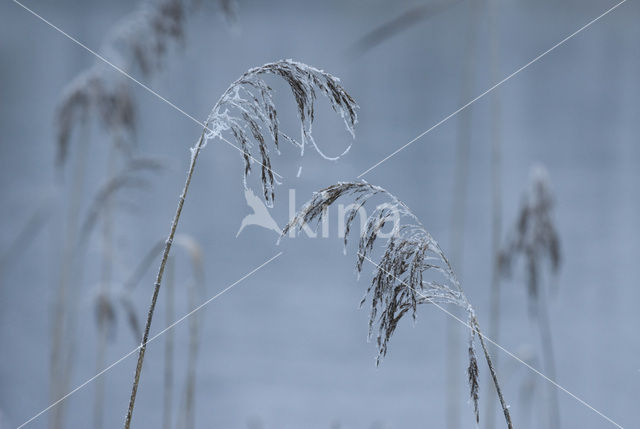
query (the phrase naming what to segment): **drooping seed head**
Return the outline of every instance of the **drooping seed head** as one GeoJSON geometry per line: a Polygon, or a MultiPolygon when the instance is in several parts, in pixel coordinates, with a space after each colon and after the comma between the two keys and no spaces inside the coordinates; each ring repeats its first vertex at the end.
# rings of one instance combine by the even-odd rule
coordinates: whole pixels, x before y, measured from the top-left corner
{"type": "Polygon", "coordinates": [[[228,88],[213,108],[206,122],[205,140],[230,137],[243,152],[244,164],[244,183],[247,188],[246,180],[254,162],[261,164],[261,179],[265,201],[269,207],[273,204],[275,179],[271,164],[270,152],[268,142],[273,142],[274,148],[279,151],[281,139],[293,144],[299,149],[302,155],[306,146],[310,146],[325,159],[334,160],[346,154],[350,148],[350,144],[339,156],[331,157],[323,153],[313,138],[312,129],[315,113],[315,102],[318,92],[327,98],[333,110],[342,118],[349,133],[354,137],[354,128],[357,121],[357,105],[353,99],[340,84],[339,79],[319,69],[291,60],[282,60],[251,69],[245,73],[228,88]],[[287,135],[280,130],[277,110],[273,100],[273,90],[264,79],[268,75],[280,77],[287,83],[294,97],[301,126],[301,136],[299,140],[287,135]],[[254,153],[256,144],[258,153],[254,153]]]}

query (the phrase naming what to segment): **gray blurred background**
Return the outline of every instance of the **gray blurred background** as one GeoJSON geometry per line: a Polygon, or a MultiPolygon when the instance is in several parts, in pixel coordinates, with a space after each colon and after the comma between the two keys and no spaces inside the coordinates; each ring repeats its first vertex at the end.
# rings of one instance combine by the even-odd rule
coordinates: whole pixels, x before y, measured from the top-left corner
{"type": "MultiPolygon", "coordinates": [[[[470,132],[462,257],[459,276],[481,322],[488,321],[491,274],[491,176],[492,104],[497,96],[501,106],[503,238],[515,220],[532,164],[547,167],[557,200],[554,216],[562,243],[563,264],[548,306],[553,331],[558,383],[624,427],[640,427],[638,388],[640,381],[640,287],[640,197],[640,145],[640,34],[638,2],[630,1],[363,177],[393,192],[413,209],[447,253],[451,245],[458,135],[466,115],[470,132]]],[[[376,345],[367,341],[368,307],[357,309],[373,266],[357,281],[352,247],[345,257],[334,229],[327,239],[291,239],[276,246],[276,233],[249,226],[236,238],[242,217],[250,213],[243,196],[241,156],[231,147],[217,142],[203,150],[179,228],[202,245],[207,297],[214,295],[278,252],[284,254],[203,309],[195,404],[196,428],[443,428],[447,425],[446,315],[433,306],[420,308],[415,326],[408,318],[398,328],[385,361],[376,369],[376,345]]],[[[273,160],[274,169],[285,177],[276,192],[275,218],[282,226],[288,218],[288,189],[295,189],[298,208],[316,189],[357,175],[615,4],[599,0],[457,2],[427,19],[420,19],[365,52],[356,46],[363,35],[429,1],[239,1],[231,23],[215,2],[205,2],[188,17],[184,42],[172,47],[159,74],[145,84],[202,121],[227,85],[250,67],[289,57],[334,73],[361,106],[352,150],[338,162],[328,162],[309,150],[304,158],[287,146],[273,160]]],[[[34,212],[44,205],[46,224],[5,259],[0,277],[0,428],[16,427],[49,405],[51,329],[73,155],[81,141],[71,140],[71,160],[61,178],[55,171],[55,110],[64,86],[96,58],[11,1],[0,4],[0,216],[0,249],[4,255],[34,212]]],[[[168,168],[153,177],[152,187],[122,192],[120,200],[136,206],[116,214],[113,282],[122,283],[152,245],[166,235],[200,126],[132,83],[138,109],[137,155],[159,158],[168,168]]],[[[29,1],[24,4],[97,51],[110,28],[138,5],[130,1],[29,1]]],[[[100,239],[94,233],[86,246],[75,296],[77,324],[71,387],[96,374],[95,294],[100,278],[100,239]]],[[[547,428],[547,382],[504,353],[498,352],[500,377],[517,428],[547,428]]],[[[503,282],[500,344],[540,368],[538,330],[528,315],[524,272],[516,270],[511,280],[503,282]]],[[[134,417],[135,427],[161,428],[165,336],[149,345],[134,417]]],[[[105,374],[104,427],[120,427],[126,410],[136,356],[131,356],[105,374]]],[[[92,127],[82,215],[104,179],[110,139],[100,127],[92,127]]],[[[314,138],[328,154],[338,154],[351,139],[324,100],[318,102],[314,138]]],[[[563,428],[616,427],[562,391],[558,393],[563,428]]],[[[65,428],[93,427],[94,385],[90,384],[65,400],[65,428]]],[[[466,328],[459,326],[459,373],[456,390],[460,429],[476,427],[466,385],[466,328]]],[[[187,321],[175,327],[175,418],[180,415],[189,333],[187,321]]],[[[106,363],[114,362],[137,345],[118,306],[116,330],[108,343],[106,363]]],[[[175,248],[175,312],[178,317],[189,311],[185,282],[192,275],[185,253],[175,248]]],[[[294,101],[284,84],[273,79],[282,125],[296,133],[294,101]]],[[[140,318],[146,312],[156,267],[155,262],[132,297],[140,318]]],[[[481,365],[481,422],[484,427],[485,399],[492,394],[485,365],[481,365]]],[[[163,288],[151,334],[167,326],[163,288]]],[[[26,427],[48,427],[49,411],[26,427]]],[[[496,408],[497,427],[504,427],[496,408]]]]}

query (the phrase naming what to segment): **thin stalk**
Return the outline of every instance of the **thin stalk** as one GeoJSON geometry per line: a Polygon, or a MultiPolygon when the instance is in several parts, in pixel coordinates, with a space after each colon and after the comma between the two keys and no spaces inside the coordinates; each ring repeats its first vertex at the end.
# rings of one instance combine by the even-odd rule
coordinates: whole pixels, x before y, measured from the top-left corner
{"type": "MultiPolygon", "coordinates": [[[[64,343],[73,342],[69,338],[72,334],[73,325],[67,318],[69,314],[69,297],[74,295],[68,292],[73,280],[74,256],[74,249],[85,179],[85,170],[88,153],[90,129],[90,124],[85,119],[81,128],[81,134],[72,179],[70,200],[66,217],[66,230],[62,253],[62,258],[55,303],[52,327],[52,349],[50,359],[50,401],[57,401],[68,389],[70,370],[69,362],[71,358],[70,347],[63,347],[64,343]]],[[[64,420],[64,412],[65,404],[60,403],[53,411],[49,425],[53,429],[60,429],[64,420]]]]}
{"type": "Polygon", "coordinates": [[[509,429],[513,429],[513,425],[511,419],[509,411],[508,406],[505,401],[498,381],[497,375],[492,359],[488,350],[485,344],[483,335],[480,328],[479,324],[475,316],[472,321],[472,324],[480,340],[481,346],[483,350],[485,357],[493,382],[498,397],[500,402],[507,425],[509,429]]]}
{"type": "MultiPolygon", "coordinates": [[[[550,323],[543,290],[539,290],[539,298],[537,316],[540,332],[545,370],[550,379],[556,381],[556,372],[554,358],[552,337],[550,323]]],[[[556,429],[560,427],[560,413],[556,387],[549,383],[548,385],[549,405],[549,424],[551,429],[556,429]]]]}
{"type": "MultiPolygon", "coordinates": [[[[101,275],[99,297],[98,310],[98,342],[96,352],[96,373],[100,372],[106,365],[106,355],[108,327],[105,318],[103,305],[107,305],[105,300],[109,299],[109,290],[112,282],[113,262],[113,208],[110,201],[106,201],[103,209],[102,250],[101,275]]],[[[105,381],[103,377],[99,377],[96,381],[96,389],[94,403],[94,429],[102,429],[103,425],[105,388],[105,381]]],[[[114,143],[109,150],[109,158],[107,168],[107,172],[108,180],[111,180],[115,172],[117,160],[116,146],[114,143]]]]}
{"type": "MultiPolygon", "coordinates": [[[[200,328],[202,313],[192,315],[189,321],[189,349],[187,365],[187,375],[185,393],[185,398],[183,420],[182,428],[191,429],[195,428],[195,399],[197,360],[199,350],[200,332],[200,328]]],[[[185,237],[180,237],[181,243],[191,255],[191,259],[194,275],[194,281],[190,282],[187,287],[189,306],[189,310],[195,309],[200,299],[204,299],[205,291],[205,283],[204,270],[201,259],[201,251],[196,243],[185,237]]]]}
{"type": "MultiPolygon", "coordinates": [[[[163,429],[171,429],[172,413],[173,383],[173,364],[174,344],[174,331],[170,330],[166,333],[165,348],[164,392],[163,405],[163,429]]],[[[174,281],[173,258],[168,261],[167,270],[167,274],[166,289],[167,293],[166,308],[166,317],[167,325],[173,323],[174,315],[174,281]]]]}
{"type": "Polygon", "coordinates": [[[0,278],[1,280],[5,272],[6,268],[10,266],[10,262],[16,259],[31,243],[46,224],[47,221],[51,218],[50,214],[51,210],[51,202],[48,198],[47,201],[37,208],[30,217],[7,248],[0,257],[0,278]]]}
{"type": "MultiPolygon", "coordinates": [[[[451,217],[451,237],[450,250],[451,260],[459,274],[463,272],[463,263],[466,209],[468,185],[469,158],[471,135],[471,111],[461,113],[458,123],[456,162],[453,190],[453,197],[451,217]]],[[[446,389],[446,416],[447,428],[456,429],[460,427],[460,414],[459,405],[461,378],[459,371],[461,342],[459,337],[457,324],[449,318],[446,323],[446,372],[447,376],[446,389]]],[[[465,52],[461,98],[465,103],[472,95],[473,81],[475,73],[475,63],[473,59],[477,29],[477,8],[475,1],[471,6],[465,52]]]]}
{"type": "MultiPolygon", "coordinates": [[[[190,332],[189,339],[189,352],[187,364],[187,377],[185,393],[185,397],[184,418],[182,428],[187,429],[193,429],[195,426],[195,399],[196,369],[197,357],[199,346],[199,328],[200,322],[198,314],[194,314],[189,321],[189,328],[190,332]]],[[[189,297],[189,306],[191,310],[196,307],[197,303],[196,285],[192,283],[188,285],[189,297]]]]}
{"type": "MultiPolygon", "coordinates": [[[[103,427],[104,406],[105,390],[104,379],[100,376],[95,382],[94,413],[94,428],[99,429],[103,427]]],[[[98,343],[96,347],[96,368],[97,372],[101,371],[104,368],[105,364],[107,328],[103,323],[98,328],[98,343]]],[[[100,307],[103,304],[99,303],[100,307]]]]}
{"type": "MultiPolygon", "coordinates": [[[[491,108],[492,127],[491,134],[492,141],[491,148],[491,172],[492,206],[491,212],[492,220],[491,228],[492,238],[491,246],[492,258],[492,269],[490,293],[489,331],[489,335],[494,341],[499,342],[501,312],[500,297],[500,272],[499,259],[501,244],[502,220],[502,190],[501,186],[502,176],[501,172],[502,164],[501,104],[499,94],[493,94],[491,108]]],[[[497,25],[497,0],[489,0],[489,27],[491,51],[490,55],[491,63],[491,73],[492,81],[497,81],[499,74],[499,41],[497,25]]],[[[495,396],[489,395],[486,405],[486,429],[493,429],[495,425],[495,396]]],[[[495,347],[491,346],[491,350],[495,356],[494,362],[496,367],[499,367],[498,355],[495,347]]]]}
{"type": "Polygon", "coordinates": [[[130,428],[133,411],[134,407],[148,339],[152,320],[164,272],[171,247],[179,221],[184,203],[191,181],[198,157],[204,141],[205,131],[204,129],[196,145],[192,150],[192,155],[184,186],[178,202],[176,210],[165,245],[162,258],[156,279],[147,318],[141,345],[140,346],[129,405],[124,426],[128,429],[130,428]]]}

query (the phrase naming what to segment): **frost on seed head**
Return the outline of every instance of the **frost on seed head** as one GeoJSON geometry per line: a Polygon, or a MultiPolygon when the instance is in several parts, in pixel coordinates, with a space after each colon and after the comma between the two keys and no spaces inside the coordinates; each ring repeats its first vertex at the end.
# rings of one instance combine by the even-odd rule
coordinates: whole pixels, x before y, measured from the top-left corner
{"type": "Polygon", "coordinates": [[[358,274],[362,272],[365,260],[376,266],[372,280],[362,300],[361,305],[369,298],[371,302],[369,321],[369,336],[376,332],[378,351],[377,364],[386,355],[389,341],[402,317],[410,312],[415,321],[417,305],[430,303],[456,305],[467,313],[470,328],[468,373],[471,395],[477,415],[478,387],[478,370],[474,345],[477,327],[473,308],[467,299],[448,260],[437,242],[405,204],[383,188],[363,182],[342,182],[317,191],[313,196],[283,229],[283,238],[292,229],[301,229],[306,223],[320,222],[323,211],[341,198],[351,198],[353,202],[346,214],[345,241],[346,246],[359,209],[376,197],[388,199],[389,203],[376,206],[368,218],[358,241],[356,268],[358,274]],[[401,219],[390,234],[382,237],[383,228],[397,218],[401,219]],[[383,254],[374,263],[375,243],[381,240],[383,244],[377,254],[383,254]]]}
{"type": "Polygon", "coordinates": [[[271,206],[274,198],[274,173],[271,167],[270,152],[267,143],[271,140],[277,152],[282,139],[299,148],[302,155],[306,146],[311,145],[316,152],[326,159],[336,160],[348,152],[350,145],[338,157],[329,157],[321,151],[312,136],[315,102],[318,92],[327,98],[333,110],[342,118],[349,133],[354,137],[354,127],[357,121],[357,105],[353,99],[340,84],[339,79],[319,69],[291,60],[281,60],[248,70],[228,88],[213,108],[206,122],[206,141],[219,137],[225,139],[228,135],[242,151],[244,160],[244,179],[245,185],[253,163],[257,161],[261,166],[261,179],[264,197],[267,205],[271,206]],[[276,107],[273,101],[273,90],[264,80],[266,74],[282,78],[288,85],[295,99],[301,130],[300,141],[280,131],[276,107]]]}

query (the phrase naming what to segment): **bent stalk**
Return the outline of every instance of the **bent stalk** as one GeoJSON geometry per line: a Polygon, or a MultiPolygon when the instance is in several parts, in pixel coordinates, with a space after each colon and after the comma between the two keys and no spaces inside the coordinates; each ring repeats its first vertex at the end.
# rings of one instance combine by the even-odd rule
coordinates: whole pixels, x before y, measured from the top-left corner
{"type": "MultiPolygon", "coordinates": [[[[405,204],[383,188],[364,182],[339,182],[314,193],[312,197],[282,230],[282,238],[293,228],[300,230],[313,221],[320,222],[325,209],[342,197],[348,197],[355,202],[346,222],[344,244],[347,245],[349,234],[360,208],[373,199],[384,197],[390,202],[377,205],[373,213],[369,215],[360,229],[356,267],[358,273],[363,272],[363,264],[366,259],[377,268],[361,304],[370,299],[369,337],[377,330],[378,362],[386,355],[389,342],[403,316],[410,314],[415,319],[418,305],[431,303],[443,310],[442,304],[455,305],[467,314],[469,322],[467,326],[470,330],[468,354],[469,364],[467,369],[471,400],[473,404],[476,423],[479,423],[479,374],[474,344],[476,333],[480,339],[484,353],[505,417],[508,429],[513,428],[509,411],[501,390],[494,365],[477,321],[473,307],[467,298],[448,259],[437,242],[405,204]],[[383,237],[381,233],[384,226],[392,223],[394,227],[391,235],[383,237]],[[377,263],[368,257],[379,250],[382,255],[377,263]],[[381,249],[375,249],[377,240],[385,241],[381,249]]],[[[460,320],[457,316],[445,310],[453,318],[460,320]]]]}
{"type": "MultiPolygon", "coordinates": [[[[278,175],[270,167],[271,163],[267,143],[271,139],[276,149],[281,138],[299,148],[302,156],[305,146],[310,146],[320,155],[329,160],[338,159],[341,155],[330,157],[323,153],[313,139],[311,130],[314,117],[314,104],[318,94],[324,95],[328,100],[332,108],[342,119],[349,133],[353,136],[357,117],[355,100],[349,95],[339,83],[339,79],[323,71],[307,65],[290,60],[279,60],[247,71],[226,90],[211,111],[199,140],[191,150],[191,160],[185,183],[164,248],[163,255],[157,275],[140,349],[125,426],[129,429],[152,319],[165,267],[197,160],[201,150],[210,139],[218,138],[231,144],[242,151],[245,165],[244,172],[244,186],[248,189],[246,180],[251,169],[252,162],[258,162],[261,166],[261,178],[264,200],[268,206],[272,206],[275,194],[274,187],[278,182],[273,175],[278,175]],[[282,78],[289,86],[295,99],[302,132],[302,139],[298,142],[280,131],[277,113],[273,100],[273,89],[262,79],[265,74],[282,78]],[[257,146],[259,150],[261,161],[253,157],[251,150],[257,146]],[[229,142],[223,133],[229,135],[236,144],[229,142]]],[[[343,154],[349,150],[350,144],[343,154]]]]}

